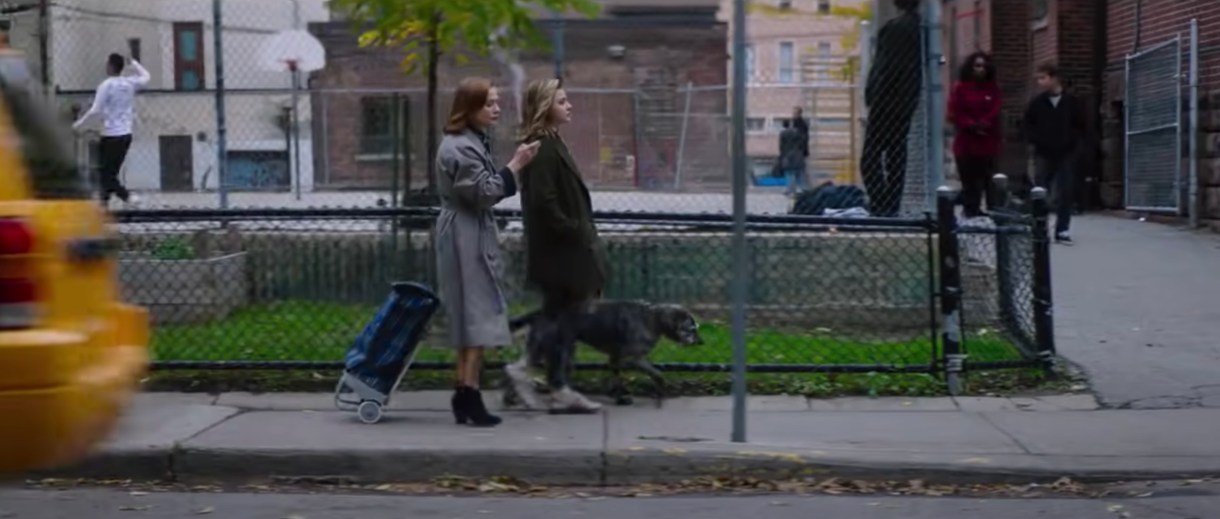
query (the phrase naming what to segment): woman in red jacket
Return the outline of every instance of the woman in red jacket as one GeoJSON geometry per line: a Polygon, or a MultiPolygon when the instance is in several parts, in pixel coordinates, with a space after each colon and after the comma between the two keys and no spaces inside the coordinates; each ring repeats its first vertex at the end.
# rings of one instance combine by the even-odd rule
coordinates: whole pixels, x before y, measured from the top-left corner
{"type": "Polygon", "coordinates": [[[966,217],[983,216],[982,204],[999,155],[1002,132],[1000,120],[1001,110],[1001,92],[996,79],[995,68],[989,55],[983,52],[975,52],[962,64],[959,74],[959,81],[952,91],[949,102],[949,117],[956,130],[953,149],[962,189],[961,200],[966,217]]]}

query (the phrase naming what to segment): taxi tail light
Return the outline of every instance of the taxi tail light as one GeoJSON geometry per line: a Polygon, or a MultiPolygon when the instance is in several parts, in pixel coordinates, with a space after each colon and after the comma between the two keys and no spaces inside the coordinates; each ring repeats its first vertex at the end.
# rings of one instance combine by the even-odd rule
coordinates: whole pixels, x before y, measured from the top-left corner
{"type": "Polygon", "coordinates": [[[36,323],[38,304],[38,297],[36,284],[27,265],[28,257],[34,250],[34,235],[28,224],[23,220],[14,218],[0,218],[0,267],[0,308],[0,330],[8,330],[30,328],[36,323]]]}

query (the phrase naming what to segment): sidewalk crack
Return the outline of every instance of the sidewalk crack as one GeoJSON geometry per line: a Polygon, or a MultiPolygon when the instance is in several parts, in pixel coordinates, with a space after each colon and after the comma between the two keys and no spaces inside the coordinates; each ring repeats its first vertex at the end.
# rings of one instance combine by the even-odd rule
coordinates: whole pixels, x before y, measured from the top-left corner
{"type": "Polygon", "coordinates": [[[989,425],[999,432],[1000,432],[1022,450],[1026,454],[1036,454],[1022,442],[1012,434],[1001,427],[997,424],[985,413],[978,413],[979,416],[989,425]]]}

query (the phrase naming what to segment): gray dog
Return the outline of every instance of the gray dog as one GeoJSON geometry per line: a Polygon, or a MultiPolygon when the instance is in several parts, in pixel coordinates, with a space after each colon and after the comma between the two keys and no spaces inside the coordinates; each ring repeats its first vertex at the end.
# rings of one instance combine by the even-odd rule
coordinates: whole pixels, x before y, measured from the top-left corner
{"type": "MultiPolygon", "coordinates": [[[[662,336],[684,346],[694,346],[703,344],[696,320],[685,307],[671,304],[654,304],[636,301],[597,301],[577,322],[564,324],[576,327],[577,340],[608,356],[612,379],[610,393],[617,405],[629,405],[633,402],[620,375],[624,367],[634,367],[644,372],[655,383],[658,405],[664,396],[665,384],[664,375],[647,358],[662,336]]],[[[512,320],[509,327],[516,331],[530,326],[531,332],[527,341],[525,356],[505,368],[511,383],[504,394],[504,406],[511,406],[519,401],[528,408],[537,409],[543,407],[538,398],[540,385],[529,377],[529,368],[542,368],[551,335],[539,329],[556,324],[543,322],[544,317],[540,309],[512,320]]],[[[570,366],[546,366],[547,369],[570,369],[570,366]]]]}

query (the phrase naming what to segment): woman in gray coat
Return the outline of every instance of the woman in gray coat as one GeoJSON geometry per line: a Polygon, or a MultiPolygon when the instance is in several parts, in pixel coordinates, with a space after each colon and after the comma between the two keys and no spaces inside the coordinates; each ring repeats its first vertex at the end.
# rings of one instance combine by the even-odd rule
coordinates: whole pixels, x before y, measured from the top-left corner
{"type": "Polygon", "coordinates": [[[446,311],[449,342],[457,350],[456,389],[451,403],[456,423],[487,427],[499,424],[501,419],[487,411],[479,389],[484,348],[508,346],[513,341],[508,325],[507,305],[501,287],[501,254],[492,206],[517,192],[516,174],[530,162],[537,151],[537,144],[520,146],[507,166],[498,170],[492,161],[487,133],[500,115],[497,91],[486,78],[467,78],[459,85],[437,155],[436,170],[441,209],[436,225],[436,247],[439,293],[446,311]]]}

